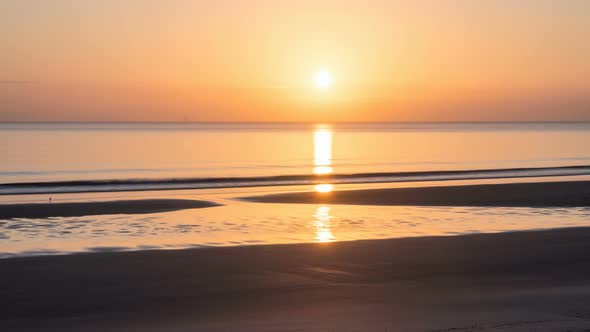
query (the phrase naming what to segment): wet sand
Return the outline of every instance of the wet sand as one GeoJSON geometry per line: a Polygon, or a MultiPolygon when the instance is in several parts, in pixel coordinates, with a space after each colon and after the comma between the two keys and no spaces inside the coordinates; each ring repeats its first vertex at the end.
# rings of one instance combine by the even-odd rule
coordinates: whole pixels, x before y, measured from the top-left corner
{"type": "Polygon", "coordinates": [[[183,250],[104,253],[4,259],[0,261],[0,326],[9,331],[363,331],[589,331],[590,324],[590,228],[541,231],[313,244],[212,248],[183,250]]]}
{"type": "Polygon", "coordinates": [[[74,217],[90,215],[123,214],[142,214],[174,211],[178,210],[211,207],[220,205],[212,202],[194,200],[172,199],[145,199],[143,200],[127,200],[95,202],[46,203],[22,204],[8,204],[0,205],[0,219],[19,218],[37,218],[60,217],[74,217]]]}
{"type": "Polygon", "coordinates": [[[319,203],[359,205],[404,205],[427,206],[490,206],[513,207],[583,207],[590,206],[590,181],[573,181],[567,182],[519,183],[429,187],[352,190],[335,191],[327,193],[309,192],[287,193],[248,197],[242,199],[250,201],[272,203],[319,203]]]}

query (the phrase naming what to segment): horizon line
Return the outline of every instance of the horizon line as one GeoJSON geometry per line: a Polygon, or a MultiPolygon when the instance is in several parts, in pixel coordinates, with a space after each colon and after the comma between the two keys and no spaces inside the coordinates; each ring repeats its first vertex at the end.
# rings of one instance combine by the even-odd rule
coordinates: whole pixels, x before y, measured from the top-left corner
{"type": "Polygon", "coordinates": [[[530,121],[526,120],[508,121],[0,121],[0,125],[5,124],[563,124],[590,123],[590,120],[568,120],[564,121],[556,120],[542,121],[534,120],[530,121]]]}

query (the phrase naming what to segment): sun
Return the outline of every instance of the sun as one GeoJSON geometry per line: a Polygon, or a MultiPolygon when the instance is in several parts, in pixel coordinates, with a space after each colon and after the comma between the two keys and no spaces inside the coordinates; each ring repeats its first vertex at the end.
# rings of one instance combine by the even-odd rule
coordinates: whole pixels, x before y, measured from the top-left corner
{"type": "Polygon", "coordinates": [[[323,69],[314,73],[313,78],[313,83],[316,89],[327,89],[331,87],[334,81],[334,78],[330,71],[323,69]]]}

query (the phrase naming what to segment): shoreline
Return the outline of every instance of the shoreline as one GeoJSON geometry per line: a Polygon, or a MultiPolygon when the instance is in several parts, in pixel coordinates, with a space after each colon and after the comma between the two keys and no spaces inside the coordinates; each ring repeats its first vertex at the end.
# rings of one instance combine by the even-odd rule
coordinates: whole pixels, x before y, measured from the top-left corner
{"type": "Polygon", "coordinates": [[[198,189],[231,188],[264,187],[318,184],[327,181],[334,184],[393,183],[464,180],[509,179],[551,177],[585,176],[590,175],[590,165],[575,165],[567,166],[521,168],[421,171],[412,171],[376,173],[334,174],[316,175],[312,174],[300,175],[282,175],[255,177],[221,177],[199,178],[159,179],[84,180],[43,182],[32,182],[0,183],[0,195],[14,195],[76,193],[107,192],[138,191],[198,189]]]}
{"type": "Polygon", "coordinates": [[[382,238],[365,238],[349,240],[338,240],[326,242],[309,241],[307,242],[279,243],[246,243],[226,245],[192,245],[172,247],[161,246],[131,247],[109,246],[88,248],[85,250],[75,251],[37,250],[13,253],[11,252],[0,252],[0,261],[6,260],[19,259],[68,256],[101,254],[106,253],[132,253],[145,252],[176,251],[209,250],[234,248],[233,249],[267,246],[298,246],[329,245],[341,243],[383,241],[392,241],[410,239],[441,238],[450,237],[460,237],[478,235],[486,235],[537,232],[546,232],[566,230],[590,230],[590,226],[561,226],[563,227],[545,228],[537,228],[506,230],[487,232],[482,232],[443,234],[419,234],[407,236],[382,238]]]}
{"type": "Polygon", "coordinates": [[[301,192],[242,197],[241,200],[262,203],[330,204],[400,206],[479,206],[502,207],[586,207],[590,206],[590,181],[571,181],[567,182],[544,182],[466,185],[404,188],[382,188],[378,189],[338,190],[326,193],[312,192],[301,192]]]}
{"type": "Polygon", "coordinates": [[[143,199],[139,200],[127,200],[107,201],[91,202],[41,203],[11,204],[0,204],[0,219],[23,218],[75,217],[91,215],[124,214],[144,214],[173,211],[220,206],[220,204],[214,202],[183,199],[143,199]]]}
{"type": "Polygon", "coordinates": [[[120,331],[145,328],[155,331],[247,331],[306,330],[383,331],[387,330],[424,331],[466,328],[476,325],[487,332],[503,326],[503,331],[568,331],[582,331],[590,326],[590,228],[580,228],[442,237],[428,237],[308,244],[205,248],[168,251],[147,251],[80,254],[62,256],[24,257],[0,260],[0,297],[0,323],[8,328],[17,328],[21,331],[59,331],[65,328],[81,331],[120,331]]]}
{"type": "Polygon", "coordinates": [[[267,246],[273,247],[288,246],[300,246],[329,245],[341,243],[383,241],[392,241],[410,239],[443,238],[448,237],[460,237],[478,235],[509,234],[513,233],[544,232],[581,229],[582,230],[590,230],[590,226],[568,226],[564,227],[527,229],[507,230],[502,231],[446,234],[444,235],[438,234],[419,234],[408,236],[370,239],[365,238],[352,240],[339,240],[327,242],[318,242],[316,241],[288,243],[247,243],[227,245],[192,245],[173,247],[164,247],[150,246],[142,248],[138,247],[134,248],[128,247],[109,246],[88,248],[82,251],[66,251],[44,250],[30,251],[13,253],[9,252],[0,252],[0,262],[4,260],[68,256],[89,255],[110,253],[114,254],[121,253],[136,253],[145,252],[150,253],[164,251],[188,251],[197,250],[234,249],[267,246]]]}

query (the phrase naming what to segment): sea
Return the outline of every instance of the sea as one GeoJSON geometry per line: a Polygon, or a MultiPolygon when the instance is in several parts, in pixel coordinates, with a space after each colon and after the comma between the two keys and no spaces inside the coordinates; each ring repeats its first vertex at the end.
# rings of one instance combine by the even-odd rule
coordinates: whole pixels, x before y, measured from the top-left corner
{"type": "Polygon", "coordinates": [[[328,178],[337,183],[389,182],[483,177],[487,178],[585,174],[590,174],[590,123],[349,123],[327,124],[289,123],[28,123],[24,124],[4,123],[0,125],[0,194],[15,194],[193,188],[217,188],[222,187],[305,184],[328,178]]]}
{"type": "Polygon", "coordinates": [[[590,226],[590,208],[413,207],[328,205],[324,204],[266,204],[239,200],[244,196],[292,191],[309,191],[320,185],[331,185],[330,189],[419,186],[447,184],[494,183],[578,179],[590,179],[590,123],[573,123],[171,123],[0,123],[0,204],[63,202],[159,198],[201,199],[220,203],[219,207],[147,214],[38,218],[17,218],[0,220],[0,258],[104,251],[155,250],[287,243],[326,242],[418,236],[440,236],[553,228],[590,226]]]}

